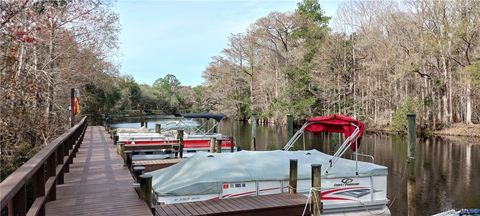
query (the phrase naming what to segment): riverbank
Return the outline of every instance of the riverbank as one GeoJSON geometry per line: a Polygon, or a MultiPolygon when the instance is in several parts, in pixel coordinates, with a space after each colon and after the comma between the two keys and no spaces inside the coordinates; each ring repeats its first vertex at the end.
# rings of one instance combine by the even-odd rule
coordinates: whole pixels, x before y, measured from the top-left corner
{"type": "MultiPolygon", "coordinates": [[[[475,124],[469,125],[461,123],[455,123],[450,126],[450,127],[439,130],[433,131],[423,131],[426,136],[453,136],[476,137],[480,137],[480,124],[475,124]]],[[[389,134],[393,135],[406,134],[406,131],[399,131],[390,129],[388,126],[384,126],[386,127],[377,127],[367,128],[367,132],[370,133],[378,133],[389,134]]]]}
{"type": "Polygon", "coordinates": [[[449,136],[463,136],[476,137],[480,137],[480,124],[475,124],[469,125],[461,123],[456,123],[451,125],[451,127],[436,131],[431,132],[433,135],[442,136],[446,135],[449,136]]]}

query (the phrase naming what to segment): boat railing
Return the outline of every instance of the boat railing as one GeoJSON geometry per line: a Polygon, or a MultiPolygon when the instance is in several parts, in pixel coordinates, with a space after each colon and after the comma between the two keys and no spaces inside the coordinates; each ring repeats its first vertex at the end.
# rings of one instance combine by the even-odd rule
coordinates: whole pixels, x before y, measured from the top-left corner
{"type": "MultiPolygon", "coordinates": [[[[375,160],[374,156],[368,154],[358,153],[357,152],[358,156],[366,157],[372,160],[371,161],[373,164],[375,161],[375,160]]],[[[353,160],[355,155],[352,155],[350,159],[351,159],[353,160]]]]}
{"type": "MultiPolygon", "coordinates": [[[[207,131],[202,131],[202,129],[208,122],[209,121],[204,121],[201,125],[194,127],[194,128],[193,134],[198,134],[205,135],[210,133],[214,133],[214,131],[215,127],[219,125],[219,122],[215,122],[213,126],[209,128],[207,128],[207,131]]],[[[174,124],[175,124],[176,127],[180,127],[181,126],[185,128],[190,127],[192,127],[191,126],[184,122],[180,119],[181,120],[169,122],[165,125],[174,124]]]]}

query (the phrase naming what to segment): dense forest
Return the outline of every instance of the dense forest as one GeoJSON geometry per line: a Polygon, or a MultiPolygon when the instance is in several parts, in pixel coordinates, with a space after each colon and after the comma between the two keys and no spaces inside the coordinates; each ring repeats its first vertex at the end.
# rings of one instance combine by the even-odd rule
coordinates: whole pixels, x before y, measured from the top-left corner
{"type": "Polygon", "coordinates": [[[76,1],[25,0],[21,1],[0,1],[0,108],[1,180],[37,151],[69,127],[70,88],[75,88],[80,102],[81,115],[87,115],[92,124],[100,123],[106,116],[122,116],[134,114],[141,110],[145,113],[220,112],[239,120],[248,120],[252,113],[257,113],[263,122],[283,124],[287,114],[292,114],[298,121],[311,116],[338,113],[350,115],[369,122],[369,127],[386,127],[403,130],[405,113],[416,112],[420,123],[426,128],[437,129],[459,122],[467,124],[480,123],[480,1],[368,1],[354,0],[341,3],[335,20],[326,16],[317,0],[302,0],[294,11],[273,12],[257,20],[244,32],[230,35],[228,46],[205,67],[203,85],[193,87],[184,85],[172,74],[160,77],[151,85],[139,84],[131,76],[119,74],[119,65],[112,62],[118,52],[119,16],[112,8],[115,3],[108,0],[76,1]]]}
{"type": "Polygon", "coordinates": [[[79,98],[81,115],[87,115],[91,124],[100,123],[106,115],[128,115],[131,110],[155,110],[161,113],[184,112],[208,110],[208,100],[204,100],[203,96],[206,88],[202,86],[192,87],[183,87],[174,75],[168,75],[155,81],[152,86],[139,84],[130,76],[119,74],[119,66],[111,62],[118,53],[119,16],[113,9],[114,2],[107,0],[77,1],[58,0],[54,1],[37,1],[26,0],[22,1],[0,1],[0,99],[0,121],[1,169],[0,180],[4,178],[41,148],[69,128],[70,88],[76,88],[76,97],[79,98]]]}
{"type": "Polygon", "coordinates": [[[98,85],[109,85],[109,81],[117,72],[117,67],[108,60],[117,48],[118,22],[118,15],[111,11],[111,2],[83,1],[0,1],[0,82],[1,90],[0,111],[1,175],[2,179],[16,167],[24,162],[40,148],[65,131],[68,126],[70,88],[83,89],[89,82],[98,85]]]}
{"type": "Polygon", "coordinates": [[[266,122],[284,122],[286,114],[291,113],[299,120],[310,116],[338,113],[351,115],[368,122],[369,126],[403,128],[404,117],[407,112],[415,112],[422,125],[431,129],[437,129],[459,121],[468,124],[480,122],[480,1],[459,0],[455,1],[369,1],[355,0],[342,2],[337,11],[332,30],[327,26],[331,19],[325,16],[317,0],[303,0],[294,12],[273,12],[253,23],[245,32],[231,35],[228,46],[219,55],[214,57],[204,73],[209,94],[215,104],[214,109],[242,119],[248,118],[252,112],[258,113],[266,122]]]}

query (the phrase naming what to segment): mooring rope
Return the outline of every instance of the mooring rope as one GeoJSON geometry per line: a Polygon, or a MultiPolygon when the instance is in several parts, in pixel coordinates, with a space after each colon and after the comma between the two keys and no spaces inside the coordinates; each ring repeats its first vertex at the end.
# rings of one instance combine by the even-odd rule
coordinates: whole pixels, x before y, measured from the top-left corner
{"type": "MultiPolygon", "coordinates": [[[[303,216],[305,216],[306,210],[308,205],[310,208],[309,207],[310,212],[312,210],[311,203],[312,192],[315,191],[321,192],[320,188],[312,188],[314,187],[310,188],[309,193],[306,204],[305,205],[302,215],[303,216]],[[310,202],[310,206],[309,204],[310,202]]],[[[320,206],[319,202],[320,203],[317,196],[314,196],[314,198],[316,202],[317,209],[319,212],[320,214],[320,206]]]]}

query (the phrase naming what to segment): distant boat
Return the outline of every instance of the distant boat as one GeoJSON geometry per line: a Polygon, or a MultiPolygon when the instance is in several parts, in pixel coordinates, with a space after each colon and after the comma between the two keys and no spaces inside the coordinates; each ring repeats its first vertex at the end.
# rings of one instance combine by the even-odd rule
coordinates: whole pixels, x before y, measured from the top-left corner
{"type": "Polygon", "coordinates": [[[170,167],[147,173],[153,176],[153,186],[158,204],[169,204],[199,201],[213,199],[222,199],[246,196],[255,196],[288,192],[289,160],[295,158],[298,162],[298,173],[297,192],[308,195],[311,189],[311,164],[322,164],[322,177],[321,196],[325,212],[343,212],[368,213],[374,211],[378,214],[389,215],[387,192],[387,182],[388,168],[372,163],[340,158],[349,146],[358,150],[358,141],[362,136],[366,126],[362,122],[343,116],[334,115],[325,117],[311,118],[292,138],[285,146],[283,151],[243,151],[230,154],[221,154],[199,153],[190,158],[170,167]],[[348,138],[333,156],[314,150],[288,151],[305,131],[316,132],[335,132],[345,134],[348,138]]]}
{"type": "Polygon", "coordinates": [[[163,144],[168,145],[173,143],[177,143],[177,130],[184,130],[184,135],[183,139],[184,143],[183,156],[188,157],[197,152],[209,152],[210,148],[210,142],[211,138],[215,138],[217,140],[222,140],[221,147],[223,152],[238,151],[233,137],[228,137],[221,134],[213,132],[213,128],[217,126],[224,117],[224,114],[196,113],[192,114],[180,114],[181,118],[174,119],[161,127],[164,127],[161,133],[156,133],[146,128],[133,129],[129,128],[121,128],[117,129],[118,143],[129,144],[163,144]],[[188,119],[214,119],[216,123],[205,132],[201,131],[198,127],[192,126],[192,122],[188,122],[188,119]]]}
{"type": "Polygon", "coordinates": [[[480,209],[464,209],[458,210],[452,209],[447,211],[446,211],[433,215],[434,216],[465,216],[469,215],[476,216],[480,216],[480,209]]]}

